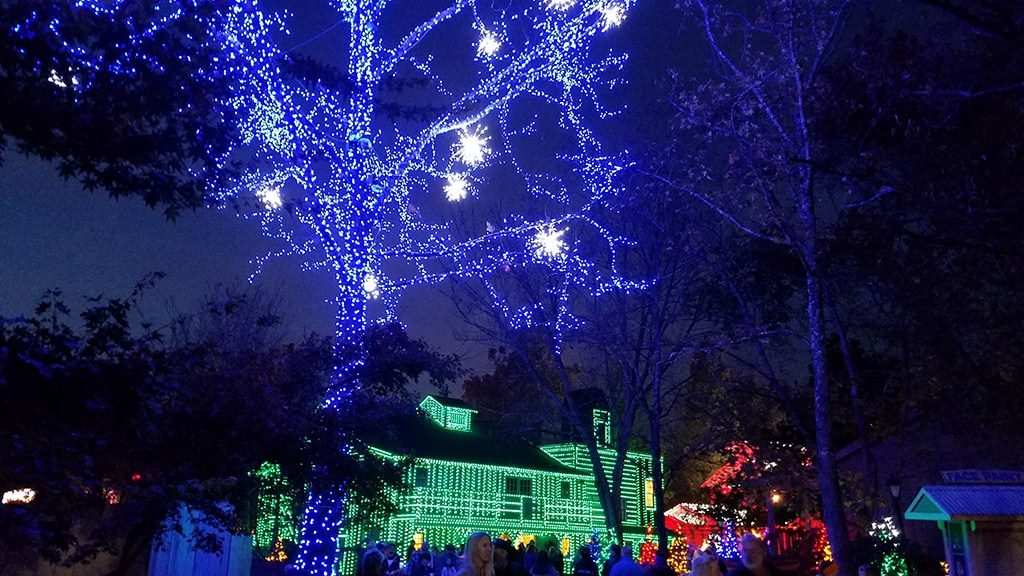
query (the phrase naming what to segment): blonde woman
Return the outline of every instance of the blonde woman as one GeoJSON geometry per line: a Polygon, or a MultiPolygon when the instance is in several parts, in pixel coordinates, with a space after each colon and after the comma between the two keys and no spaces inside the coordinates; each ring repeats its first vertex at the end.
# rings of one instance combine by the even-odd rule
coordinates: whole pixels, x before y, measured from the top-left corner
{"type": "Polygon", "coordinates": [[[458,575],[463,576],[495,576],[493,560],[493,545],[489,536],[486,532],[476,532],[470,535],[465,545],[458,575]]]}
{"type": "Polygon", "coordinates": [[[719,566],[717,557],[713,554],[704,554],[693,560],[692,564],[690,576],[722,576],[719,566]]]}

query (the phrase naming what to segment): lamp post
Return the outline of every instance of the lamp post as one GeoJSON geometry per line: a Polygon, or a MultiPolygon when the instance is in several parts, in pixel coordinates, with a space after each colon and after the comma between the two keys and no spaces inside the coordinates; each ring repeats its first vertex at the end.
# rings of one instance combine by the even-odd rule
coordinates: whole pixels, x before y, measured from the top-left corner
{"type": "Polygon", "coordinates": [[[900,479],[895,475],[890,477],[888,483],[888,487],[892,500],[892,507],[900,534],[899,535],[900,540],[902,541],[904,531],[902,514],[900,508],[900,498],[902,487],[900,479]]]}
{"type": "Polygon", "coordinates": [[[775,506],[782,502],[782,493],[769,489],[766,500],[767,516],[767,521],[765,541],[767,548],[775,555],[779,553],[777,545],[776,534],[775,506]]]}

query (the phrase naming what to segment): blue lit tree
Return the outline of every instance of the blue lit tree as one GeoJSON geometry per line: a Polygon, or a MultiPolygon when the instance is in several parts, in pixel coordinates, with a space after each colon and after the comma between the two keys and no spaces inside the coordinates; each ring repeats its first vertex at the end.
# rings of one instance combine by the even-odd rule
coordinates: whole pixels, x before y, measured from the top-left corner
{"type": "MultiPolygon", "coordinates": [[[[513,329],[541,325],[558,337],[579,324],[570,307],[576,297],[643,285],[623,280],[616,267],[625,241],[602,223],[602,213],[615,208],[617,174],[628,164],[624,156],[606,151],[598,139],[599,124],[617,111],[598,102],[615,84],[626,57],[598,46],[623,20],[635,0],[514,0],[497,4],[472,0],[331,0],[337,23],[321,33],[345,37],[325,59],[301,56],[281,45],[306,45],[288,39],[288,16],[265,13],[253,0],[203,1],[78,0],[66,3],[23,2],[1,19],[10,49],[3,70],[17,70],[16,82],[0,82],[4,91],[33,93],[20,105],[59,111],[63,116],[22,126],[5,120],[4,129],[39,155],[66,158],[68,174],[120,194],[144,187],[147,201],[193,207],[197,188],[205,200],[236,208],[283,245],[255,260],[259,270],[270,256],[298,255],[309,267],[333,270],[337,283],[336,348],[348,355],[336,365],[322,409],[343,412],[365,362],[362,336],[373,321],[391,321],[401,292],[416,285],[460,280],[481,286],[505,324],[513,329]]],[[[310,574],[330,574],[335,562],[335,540],[343,523],[343,488],[315,482],[305,516],[297,569],[310,574]]]]}
{"type": "MultiPolygon", "coordinates": [[[[625,55],[593,56],[600,38],[621,23],[633,0],[524,0],[494,5],[472,0],[435,1],[421,20],[410,15],[426,10],[422,1],[341,0],[333,2],[347,39],[337,50],[338,61],[312,62],[291,57],[269,40],[284,35],[284,21],[248,8],[236,10],[225,43],[245,56],[238,64],[250,72],[228,101],[241,130],[241,141],[223,161],[245,159],[251,169],[218,195],[260,221],[267,235],[283,241],[283,249],[257,259],[258,267],[274,255],[300,255],[309,267],[333,270],[337,283],[336,333],[340,349],[358,349],[360,336],[373,321],[392,318],[399,295],[408,287],[457,279],[479,284],[504,322],[514,329],[542,325],[559,336],[579,324],[570,307],[573,297],[642,285],[622,279],[615,266],[625,241],[600,223],[617,192],[616,175],[627,163],[623,156],[606,152],[590,126],[615,113],[599,104],[599,93],[614,86],[625,55]],[[523,294],[522,274],[544,279],[531,285],[539,293],[523,294]]],[[[310,574],[329,574],[335,562],[335,539],[343,523],[342,488],[314,485],[306,511],[296,568],[310,574]]],[[[337,365],[323,408],[340,411],[357,382],[363,358],[358,353],[337,365]]]]}
{"type": "Polygon", "coordinates": [[[719,552],[720,556],[726,558],[737,558],[740,556],[739,547],[739,543],[736,532],[734,523],[731,521],[724,521],[721,525],[721,535],[722,533],[721,546],[719,552]]]}

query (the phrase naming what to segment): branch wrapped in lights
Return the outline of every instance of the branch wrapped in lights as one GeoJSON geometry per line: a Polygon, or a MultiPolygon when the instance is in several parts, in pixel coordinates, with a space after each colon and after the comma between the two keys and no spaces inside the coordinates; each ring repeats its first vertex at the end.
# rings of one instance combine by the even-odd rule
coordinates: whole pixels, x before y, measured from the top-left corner
{"type": "MultiPolygon", "coordinates": [[[[335,270],[338,287],[337,337],[345,345],[367,326],[367,300],[381,299],[388,320],[403,289],[458,278],[477,281],[493,297],[496,308],[512,329],[543,323],[560,335],[578,324],[568,307],[573,293],[639,288],[645,283],[624,279],[615,268],[625,241],[600,225],[601,213],[619,192],[615,177],[628,163],[622,155],[607,154],[588,124],[615,114],[602,106],[597,91],[614,85],[625,55],[592,56],[594,39],[620,26],[634,0],[525,0],[501,10],[470,0],[459,0],[393,39],[378,30],[386,9],[395,2],[349,0],[335,4],[349,34],[346,69],[351,85],[345,90],[327,90],[322,82],[294,81],[283,74],[279,62],[289,58],[266,39],[285,32],[282,22],[251,10],[238,10],[229,42],[245,48],[250,81],[239,85],[229,104],[241,119],[242,144],[259,165],[222,195],[235,201],[256,197],[254,216],[270,236],[284,241],[285,248],[272,255],[299,254],[310,267],[335,270]],[[405,76],[424,79],[441,112],[421,122],[387,122],[377,109],[390,81],[405,76]],[[502,287],[502,275],[540,269],[555,282],[545,290],[554,306],[513,300],[502,287]],[[465,41],[466,66],[433,58],[440,37],[465,41]],[[490,220],[456,221],[440,199],[495,213],[490,220]],[[497,212],[496,199],[504,206],[523,207],[517,212],[497,212]],[[552,159],[541,170],[534,159],[541,154],[552,159]]],[[[325,403],[329,406],[343,398],[359,364],[358,360],[337,369],[335,392],[325,403]]]]}

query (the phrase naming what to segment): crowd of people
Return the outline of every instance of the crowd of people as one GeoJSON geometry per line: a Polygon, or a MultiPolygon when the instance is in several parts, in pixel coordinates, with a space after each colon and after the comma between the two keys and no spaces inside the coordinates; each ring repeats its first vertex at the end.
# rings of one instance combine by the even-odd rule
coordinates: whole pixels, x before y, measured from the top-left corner
{"type": "MultiPolygon", "coordinates": [[[[653,565],[645,567],[634,561],[632,546],[611,545],[608,559],[599,567],[587,546],[580,547],[575,556],[567,561],[560,548],[553,543],[540,549],[534,544],[514,546],[504,539],[492,539],[485,531],[471,534],[460,551],[450,543],[441,550],[424,541],[418,549],[410,546],[404,559],[399,556],[396,544],[383,542],[369,548],[361,555],[358,576],[679,576],[669,564],[665,551],[657,552],[653,565]]],[[[783,573],[772,565],[768,558],[766,544],[759,538],[748,533],[742,537],[740,564],[729,572],[724,561],[711,552],[701,554],[692,560],[690,576],[779,576],[783,573]]]]}

